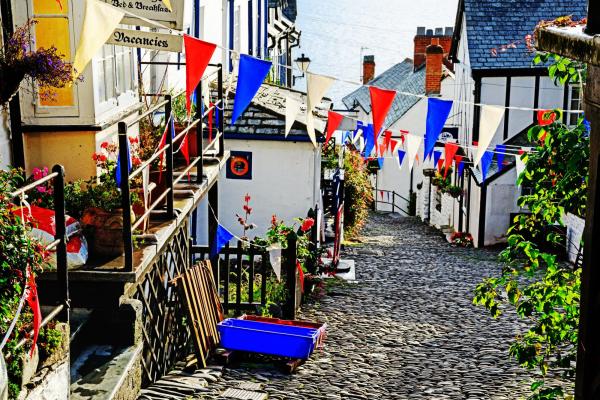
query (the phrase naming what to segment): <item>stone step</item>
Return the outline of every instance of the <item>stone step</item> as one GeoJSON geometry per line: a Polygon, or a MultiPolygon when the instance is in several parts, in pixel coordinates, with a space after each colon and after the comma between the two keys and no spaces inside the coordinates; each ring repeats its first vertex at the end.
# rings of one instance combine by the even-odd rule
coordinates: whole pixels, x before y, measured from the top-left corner
{"type": "Polygon", "coordinates": [[[71,369],[71,400],[81,400],[88,399],[101,400],[124,399],[137,399],[137,388],[142,383],[131,384],[131,380],[141,380],[140,360],[142,348],[142,344],[134,346],[91,345],[84,348],[76,359],[72,360],[71,369]],[[128,388],[135,389],[136,393],[127,393],[128,388]]]}

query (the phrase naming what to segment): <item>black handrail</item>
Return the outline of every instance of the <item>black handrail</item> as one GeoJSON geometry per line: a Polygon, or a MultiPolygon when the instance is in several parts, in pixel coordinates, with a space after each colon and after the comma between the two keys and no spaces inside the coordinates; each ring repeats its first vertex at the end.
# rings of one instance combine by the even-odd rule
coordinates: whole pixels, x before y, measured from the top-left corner
{"type": "Polygon", "coordinates": [[[392,212],[396,212],[394,211],[397,210],[406,215],[410,216],[409,212],[403,209],[398,205],[396,203],[396,197],[398,197],[402,200],[406,202],[410,207],[410,200],[397,193],[394,191],[378,189],[375,193],[374,200],[376,204],[384,204],[392,206],[392,212]],[[377,195],[379,194],[378,192],[388,193],[392,193],[392,202],[380,200],[379,201],[377,195]]]}
{"type": "MultiPolygon", "coordinates": [[[[174,186],[182,181],[193,168],[197,168],[196,184],[200,185],[204,183],[204,158],[210,148],[220,157],[224,156],[224,116],[223,79],[222,64],[214,65],[218,68],[217,73],[219,96],[217,103],[204,113],[200,112],[201,107],[197,106],[194,118],[175,138],[171,122],[173,98],[187,95],[183,92],[174,96],[164,94],[164,99],[131,121],[122,121],[118,123],[119,157],[120,165],[124,167],[120,169],[122,218],[123,222],[124,265],[126,271],[133,272],[133,245],[134,231],[145,221],[155,214],[160,205],[166,201],[165,219],[175,219],[174,200],[175,191],[174,186]],[[127,167],[129,163],[127,148],[128,144],[128,129],[145,118],[158,112],[164,107],[166,130],[165,145],[133,171],[129,172],[127,167]],[[160,157],[165,159],[165,176],[166,190],[152,202],[142,216],[134,224],[131,214],[131,198],[130,181],[141,173],[160,157]],[[182,172],[175,178],[173,156],[173,143],[180,141],[195,128],[198,154],[182,172]],[[215,107],[217,111],[219,120],[218,133],[212,141],[205,146],[203,142],[204,125],[203,121],[215,107]]],[[[198,106],[202,101],[202,91],[200,83],[196,89],[196,99],[198,106]]]]}
{"type": "MultiPolygon", "coordinates": [[[[64,187],[64,168],[60,165],[55,165],[52,169],[52,173],[41,179],[31,183],[9,194],[11,198],[17,198],[23,196],[29,191],[39,186],[48,182],[53,181],[53,189],[55,222],[55,232],[54,241],[46,246],[46,250],[56,250],[57,278],[60,296],[58,306],[52,309],[42,321],[40,327],[44,327],[57,316],[59,321],[68,323],[70,304],[68,282],[67,248],[66,219],[64,187]]],[[[17,343],[16,348],[23,346],[26,342],[25,338],[17,343]]],[[[32,332],[28,337],[32,336],[32,332]]]]}

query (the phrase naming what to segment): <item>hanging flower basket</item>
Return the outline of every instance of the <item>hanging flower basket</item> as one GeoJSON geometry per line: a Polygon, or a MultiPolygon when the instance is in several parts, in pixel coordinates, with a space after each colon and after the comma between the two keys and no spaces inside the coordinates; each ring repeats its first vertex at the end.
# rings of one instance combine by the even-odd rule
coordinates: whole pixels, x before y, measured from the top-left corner
{"type": "Polygon", "coordinates": [[[435,176],[437,170],[430,168],[423,170],[423,175],[426,177],[431,177],[435,176]]]}

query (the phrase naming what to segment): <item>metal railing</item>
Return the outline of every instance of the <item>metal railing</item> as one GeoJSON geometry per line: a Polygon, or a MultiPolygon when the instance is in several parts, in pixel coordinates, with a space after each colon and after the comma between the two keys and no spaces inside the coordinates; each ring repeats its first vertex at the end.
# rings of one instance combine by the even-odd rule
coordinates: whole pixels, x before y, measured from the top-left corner
{"type": "MultiPolygon", "coordinates": [[[[55,165],[52,169],[52,173],[15,191],[10,194],[11,198],[16,199],[25,197],[27,192],[51,181],[53,186],[54,209],[55,219],[55,232],[54,241],[48,244],[45,248],[46,251],[56,251],[56,267],[57,279],[59,290],[59,304],[50,311],[43,319],[40,325],[40,329],[44,327],[51,321],[56,318],[62,322],[68,322],[70,305],[69,295],[68,280],[67,249],[66,218],[64,188],[64,168],[60,165],[55,165]]],[[[26,342],[27,338],[33,336],[33,329],[28,335],[17,343],[16,348],[22,347],[26,342]]]]}
{"type": "Polygon", "coordinates": [[[374,191],[374,205],[376,210],[378,204],[383,204],[390,205],[392,213],[398,212],[407,216],[411,216],[409,210],[403,209],[396,201],[396,199],[403,202],[407,204],[410,210],[410,205],[411,201],[399,194],[394,191],[378,189],[374,191]],[[382,199],[380,201],[380,196],[382,193],[389,194],[386,196],[387,202],[382,199]],[[389,201],[389,196],[391,193],[391,201],[389,201]]]}
{"type": "Polygon", "coordinates": [[[124,260],[125,270],[130,272],[134,271],[133,258],[133,242],[135,237],[134,232],[147,220],[160,211],[164,211],[164,219],[175,219],[174,201],[175,193],[174,186],[178,184],[196,168],[196,175],[195,184],[202,185],[205,179],[204,168],[204,158],[209,156],[221,158],[224,154],[224,109],[223,86],[223,69],[221,64],[210,65],[217,68],[217,80],[218,100],[211,108],[202,113],[200,105],[203,95],[200,83],[195,90],[197,105],[194,117],[180,133],[175,136],[173,130],[173,125],[169,123],[173,113],[173,97],[186,96],[183,92],[175,96],[164,95],[164,99],[131,121],[122,121],[118,123],[119,157],[120,164],[125,167],[121,168],[121,198],[123,226],[124,260]],[[145,118],[150,117],[164,109],[166,128],[166,135],[165,145],[156,151],[154,155],[140,165],[136,170],[129,172],[126,166],[129,165],[128,142],[128,130],[145,118]],[[136,222],[132,222],[131,211],[131,193],[130,182],[159,158],[164,158],[165,164],[164,176],[167,189],[156,198],[152,198],[152,202],[136,222]],[[175,173],[174,160],[174,144],[182,141],[194,128],[196,132],[196,146],[199,154],[182,170],[175,173]],[[219,123],[217,129],[217,133],[209,143],[204,146],[204,120],[214,108],[217,112],[219,123]],[[163,206],[166,201],[166,209],[160,210],[163,206]]]}

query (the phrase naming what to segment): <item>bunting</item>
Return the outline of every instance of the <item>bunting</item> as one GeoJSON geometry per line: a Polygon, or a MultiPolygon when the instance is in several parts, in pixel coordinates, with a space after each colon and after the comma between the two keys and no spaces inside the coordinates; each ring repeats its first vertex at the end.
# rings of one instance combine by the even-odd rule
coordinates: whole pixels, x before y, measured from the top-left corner
{"type": "Polygon", "coordinates": [[[406,151],[409,158],[409,170],[413,169],[415,159],[418,155],[418,152],[422,142],[422,137],[411,134],[406,134],[406,151]]]}
{"type": "Polygon", "coordinates": [[[234,238],[234,235],[221,225],[219,224],[215,235],[215,239],[211,247],[210,258],[214,258],[218,256],[220,252],[227,243],[234,238]]]}
{"type": "Polygon", "coordinates": [[[216,49],[217,45],[200,40],[188,35],[184,35],[184,42],[186,61],[186,108],[188,116],[191,115],[191,97],[200,82],[205,71],[216,49]]]}
{"type": "Polygon", "coordinates": [[[428,108],[426,122],[426,131],[424,139],[425,145],[424,160],[431,156],[436,143],[443,129],[452,107],[453,102],[450,100],[443,100],[436,98],[428,98],[428,108]]]}
{"type": "Polygon", "coordinates": [[[378,161],[379,169],[382,170],[384,165],[384,162],[385,158],[383,157],[378,157],[378,161]]]}
{"type": "Polygon", "coordinates": [[[269,255],[270,263],[276,276],[278,281],[282,280],[281,279],[281,275],[282,253],[282,248],[280,244],[275,244],[277,245],[272,245],[267,248],[269,255]]]}
{"type": "Polygon", "coordinates": [[[465,166],[462,155],[459,155],[455,156],[455,162],[457,166],[458,176],[462,177],[464,172],[464,166],[465,166]]]}
{"type": "Polygon", "coordinates": [[[445,146],[445,164],[444,169],[445,167],[444,178],[446,178],[447,177],[448,171],[452,165],[452,163],[459,148],[458,144],[454,143],[446,143],[445,146]]]}
{"type": "Polygon", "coordinates": [[[484,183],[487,177],[487,174],[491,165],[493,158],[494,153],[491,151],[485,151],[481,159],[481,164],[480,168],[482,175],[482,183],[484,183]]]}
{"type": "Polygon", "coordinates": [[[234,125],[238,119],[245,111],[258,91],[264,80],[267,76],[271,68],[272,62],[241,54],[239,62],[239,69],[234,104],[231,121],[231,125],[234,125]]]}
{"type": "Polygon", "coordinates": [[[390,147],[392,139],[392,132],[388,130],[384,132],[384,137],[383,142],[385,149],[384,151],[386,151],[391,148],[390,147]]]}
{"type": "Polygon", "coordinates": [[[313,113],[316,109],[317,105],[319,104],[326,93],[334,82],[333,78],[327,76],[314,74],[306,71],[307,87],[307,132],[314,146],[317,147],[313,113]]]}
{"type": "Polygon", "coordinates": [[[398,160],[398,165],[400,169],[401,167],[406,154],[406,152],[402,150],[397,150],[398,160]]]}
{"type": "Polygon", "coordinates": [[[386,90],[371,86],[369,88],[371,100],[371,105],[373,122],[374,132],[374,139],[377,140],[386,118],[396,96],[396,92],[392,90],[386,90]]]}
{"type": "Polygon", "coordinates": [[[370,124],[368,125],[363,127],[363,136],[365,143],[365,149],[364,153],[365,157],[369,157],[375,147],[376,142],[375,142],[373,134],[373,126],[374,125],[370,124]]]}
{"type": "Polygon", "coordinates": [[[80,35],[79,42],[75,55],[73,63],[74,79],[78,78],[92,59],[108,40],[118,26],[125,15],[125,13],[117,8],[103,2],[96,0],[87,0],[82,28],[80,35]]]}
{"type": "Polygon", "coordinates": [[[506,151],[506,145],[501,144],[497,144],[495,149],[498,168],[498,171],[502,171],[504,164],[505,155],[506,151]]]}
{"type": "Polygon", "coordinates": [[[433,154],[433,163],[434,167],[438,166],[438,163],[441,157],[442,153],[441,151],[437,150],[435,150],[433,154]]]}
{"type": "Polygon", "coordinates": [[[443,159],[439,159],[437,163],[437,169],[438,173],[442,174],[441,173],[441,170],[444,163],[444,160],[443,159]]]}
{"type": "Polygon", "coordinates": [[[484,105],[481,108],[479,139],[477,143],[477,152],[474,161],[474,165],[478,166],[483,156],[490,144],[503,118],[505,111],[504,107],[484,105]]]}
{"type": "Polygon", "coordinates": [[[288,96],[286,99],[286,110],[285,119],[286,123],[285,132],[285,137],[287,137],[291,130],[295,122],[297,117],[301,111],[301,102],[293,98],[288,96]]]}
{"type": "Polygon", "coordinates": [[[344,118],[344,116],[338,113],[329,110],[328,115],[327,132],[326,136],[325,143],[328,143],[332,137],[335,131],[337,130],[341,123],[344,118]]]}

